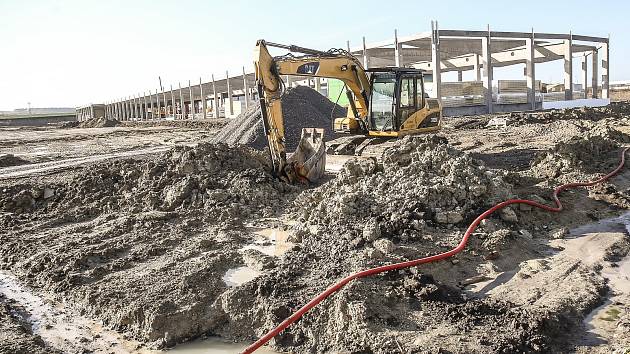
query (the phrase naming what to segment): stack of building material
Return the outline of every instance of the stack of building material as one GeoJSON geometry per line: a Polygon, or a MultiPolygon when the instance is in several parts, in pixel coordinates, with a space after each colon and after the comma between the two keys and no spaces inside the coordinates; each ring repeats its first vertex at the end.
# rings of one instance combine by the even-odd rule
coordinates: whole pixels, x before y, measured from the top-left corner
{"type": "Polygon", "coordinates": [[[485,101],[485,90],[481,81],[474,81],[472,82],[450,82],[442,83],[442,101],[443,107],[459,107],[466,106],[483,105],[485,101]]]}
{"type": "MultiPolygon", "coordinates": [[[[523,104],[528,102],[528,96],[527,98],[528,89],[526,80],[498,80],[498,89],[497,104],[523,104]]],[[[536,92],[540,92],[542,87],[541,81],[537,80],[535,82],[534,88],[536,92]]]]}

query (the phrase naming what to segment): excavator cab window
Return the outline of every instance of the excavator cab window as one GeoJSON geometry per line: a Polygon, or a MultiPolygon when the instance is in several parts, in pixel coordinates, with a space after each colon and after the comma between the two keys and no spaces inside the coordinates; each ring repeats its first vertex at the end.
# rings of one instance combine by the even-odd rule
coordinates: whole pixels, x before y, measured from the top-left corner
{"type": "Polygon", "coordinates": [[[382,131],[390,131],[394,129],[394,109],[396,104],[395,100],[396,78],[396,73],[374,73],[372,80],[372,89],[370,101],[370,124],[372,129],[382,131]]]}

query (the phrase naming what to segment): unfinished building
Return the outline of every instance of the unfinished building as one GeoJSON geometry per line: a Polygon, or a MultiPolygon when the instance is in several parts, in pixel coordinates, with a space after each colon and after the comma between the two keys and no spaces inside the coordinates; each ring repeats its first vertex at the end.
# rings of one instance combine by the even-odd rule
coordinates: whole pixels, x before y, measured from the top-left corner
{"type": "MultiPolygon", "coordinates": [[[[510,32],[486,30],[479,31],[440,29],[434,21],[430,31],[399,38],[396,30],[390,39],[368,44],[363,36],[361,47],[350,48],[350,41],[346,42],[347,50],[360,60],[366,68],[389,66],[419,67],[427,72],[425,83],[431,96],[441,98],[446,116],[534,110],[549,108],[607,104],[609,100],[609,38],[564,33],[510,32]],[[561,60],[564,64],[564,81],[558,84],[544,83],[536,77],[536,65],[561,60]],[[523,80],[503,80],[495,78],[495,69],[521,65],[524,71],[523,80]],[[577,59],[581,64],[581,78],[574,78],[574,63],[577,59]],[[452,72],[457,73],[457,80],[448,81],[443,77],[452,72]],[[463,81],[465,72],[472,72],[472,80],[463,81]]],[[[232,118],[249,108],[256,98],[254,73],[246,73],[244,67],[241,75],[231,77],[227,71],[224,79],[204,82],[200,77],[198,85],[188,82],[188,86],[163,87],[104,103],[105,118],[123,120],[232,118]]],[[[286,77],[285,85],[309,85],[334,101],[340,88],[334,89],[334,80],[303,77],[286,77]]],[[[93,118],[91,106],[81,107],[79,120],[93,118]]]]}

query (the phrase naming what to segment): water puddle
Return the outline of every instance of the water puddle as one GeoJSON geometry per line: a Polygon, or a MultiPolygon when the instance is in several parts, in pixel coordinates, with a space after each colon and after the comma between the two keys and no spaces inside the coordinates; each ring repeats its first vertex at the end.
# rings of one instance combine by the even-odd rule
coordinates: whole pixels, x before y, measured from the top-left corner
{"type": "MultiPolygon", "coordinates": [[[[217,354],[238,353],[245,349],[247,344],[229,342],[217,337],[201,339],[181,344],[167,350],[152,350],[144,347],[141,343],[125,339],[117,332],[107,329],[97,322],[76,314],[62,303],[56,303],[52,300],[34,293],[29,289],[18,282],[16,278],[5,272],[0,272],[0,294],[4,295],[19,312],[22,318],[31,325],[33,333],[40,336],[48,345],[66,352],[86,352],[120,354],[217,354]]],[[[256,352],[263,354],[274,354],[278,352],[265,348],[261,348],[256,352]]],[[[241,272],[235,272],[231,275],[239,279],[245,274],[241,272]]]]}
{"type": "MultiPolygon", "coordinates": [[[[608,343],[607,338],[609,338],[610,334],[615,332],[616,322],[620,316],[624,314],[624,306],[619,306],[618,301],[627,301],[630,297],[630,255],[626,255],[624,258],[617,262],[604,264],[600,274],[608,280],[608,284],[611,290],[610,297],[601,305],[590,312],[583,322],[586,328],[587,335],[583,340],[583,345],[592,346],[604,345],[608,343]]],[[[610,232],[616,229],[619,230],[619,225],[623,225],[627,234],[630,235],[630,213],[626,213],[620,217],[604,220],[592,225],[583,227],[572,231],[572,234],[579,235],[579,231],[596,232],[602,232],[604,237],[607,236],[604,232],[610,232]]],[[[587,252],[584,257],[587,262],[589,259],[589,255],[587,252]]],[[[583,245],[580,250],[585,252],[583,245]]]]}
{"type": "Polygon", "coordinates": [[[7,273],[0,272],[0,293],[12,302],[19,311],[25,321],[30,324],[34,334],[38,335],[49,345],[56,348],[84,348],[89,351],[113,353],[117,354],[134,353],[142,354],[152,352],[141,348],[140,343],[123,339],[118,333],[104,328],[101,324],[74,313],[62,304],[56,304],[51,300],[35,294],[29,289],[21,285],[14,277],[7,273]]]}
{"type": "Polygon", "coordinates": [[[246,266],[236,267],[238,268],[229,269],[222,278],[222,279],[228,286],[232,287],[241,285],[256,278],[256,277],[262,273],[252,268],[246,266]]]}
{"type": "Polygon", "coordinates": [[[254,249],[270,256],[280,256],[293,247],[292,243],[287,241],[289,236],[289,232],[280,228],[256,228],[252,227],[250,228],[257,237],[253,244],[246,245],[240,250],[254,249]]]}
{"type": "MultiPolygon", "coordinates": [[[[286,224],[285,226],[277,227],[255,227],[251,225],[247,227],[250,232],[256,236],[254,242],[241,248],[238,252],[243,252],[251,249],[256,250],[268,256],[279,257],[293,247],[293,243],[287,241],[290,233],[286,230],[286,224]]],[[[231,287],[238,286],[252,280],[261,274],[261,272],[248,266],[242,266],[237,268],[229,269],[222,278],[225,283],[231,287]]]]}

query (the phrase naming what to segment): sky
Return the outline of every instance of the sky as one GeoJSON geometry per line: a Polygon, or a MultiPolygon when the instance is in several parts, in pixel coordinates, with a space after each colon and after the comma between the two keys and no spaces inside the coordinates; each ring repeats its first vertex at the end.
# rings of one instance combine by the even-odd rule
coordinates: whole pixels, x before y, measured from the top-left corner
{"type": "MultiPolygon", "coordinates": [[[[26,107],[29,101],[32,107],[71,107],[108,101],[159,88],[158,75],[165,86],[210,80],[211,75],[224,79],[227,70],[233,75],[252,70],[252,53],[257,39],[321,49],[345,46],[348,39],[353,47],[360,45],[362,36],[369,42],[393,38],[394,28],[402,36],[429,31],[431,20],[437,20],[441,29],[461,29],[484,30],[489,23],[492,30],[549,32],[602,36],[611,36],[611,81],[630,80],[630,66],[622,64],[630,53],[630,42],[625,37],[630,1],[543,1],[481,1],[396,1],[268,0],[262,1],[160,0],[99,0],[0,0],[0,111],[26,107]]],[[[562,82],[562,62],[536,65],[538,80],[562,82]]],[[[522,72],[521,68],[495,71],[495,79],[521,78],[522,72]]],[[[579,73],[573,81],[580,82],[579,73]]],[[[577,71],[580,62],[574,61],[577,71]]]]}

